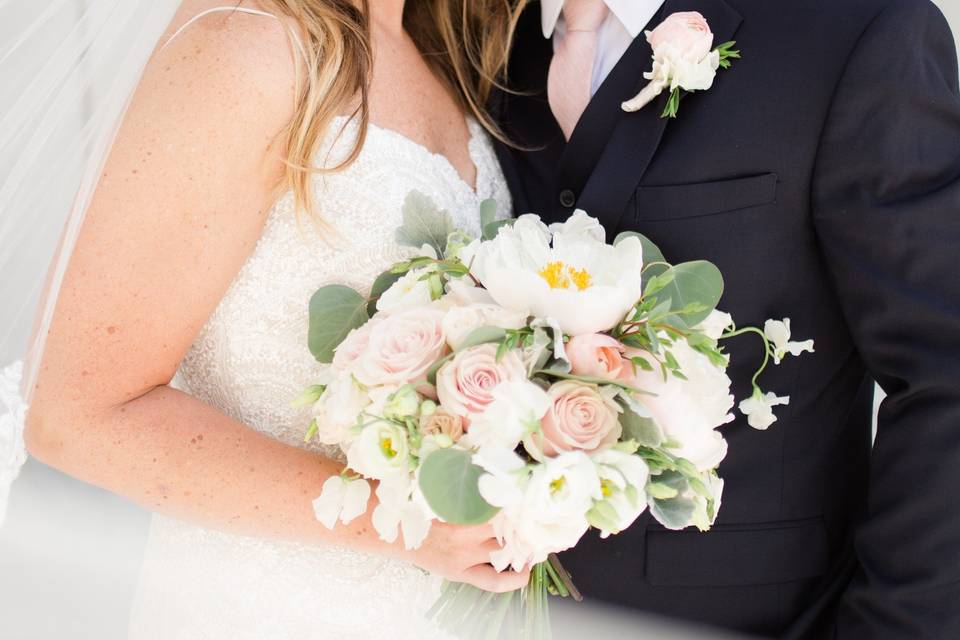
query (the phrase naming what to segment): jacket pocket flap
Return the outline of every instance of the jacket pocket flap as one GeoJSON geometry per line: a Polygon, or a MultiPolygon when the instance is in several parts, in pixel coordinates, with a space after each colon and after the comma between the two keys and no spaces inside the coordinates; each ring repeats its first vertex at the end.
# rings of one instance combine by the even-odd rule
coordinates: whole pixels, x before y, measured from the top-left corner
{"type": "Polygon", "coordinates": [[[636,192],[637,219],[649,221],[677,219],[711,215],[753,207],[771,203],[776,200],[778,177],[774,172],[755,176],[718,181],[679,185],[657,186],[639,186],[636,192]]]}
{"type": "Polygon", "coordinates": [[[827,570],[829,558],[828,540],[823,520],[817,519],[755,525],[721,525],[706,533],[695,531],[670,531],[651,529],[646,532],[646,556],[645,569],[647,581],[653,586],[740,586],[785,583],[819,576],[827,570]]]}

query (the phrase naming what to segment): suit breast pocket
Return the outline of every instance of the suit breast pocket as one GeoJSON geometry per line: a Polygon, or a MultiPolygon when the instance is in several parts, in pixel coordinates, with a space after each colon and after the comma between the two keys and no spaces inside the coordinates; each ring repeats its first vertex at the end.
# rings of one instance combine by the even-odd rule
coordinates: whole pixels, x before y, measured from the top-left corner
{"type": "Polygon", "coordinates": [[[699,183],[652,186],[641,185],[635,192],[636,215],[637,221],[657,221],[701,217],[734,212],[776,203],[778,176],[775,172],[751,176],[699,183]]]}

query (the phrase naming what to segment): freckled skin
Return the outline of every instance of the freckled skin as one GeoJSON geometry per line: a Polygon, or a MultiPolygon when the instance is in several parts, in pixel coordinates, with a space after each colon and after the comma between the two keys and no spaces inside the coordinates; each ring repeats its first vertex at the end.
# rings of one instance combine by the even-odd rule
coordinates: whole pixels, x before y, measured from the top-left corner
{"type": "MultiPolygon", "coordinates": [[[[270,538],[344,546],[405,559],[434,572],[492,590],[511,590],[526,583],[526,575],[497,574],[485,563],[494,544],[490,528],[435,525],[422,548],[412,553],[378,539],[368,514],[329,531],[316,521],[311,504],[326,479],[342,470],[341,464],[258,433],[194,398],[167,386],[181,359],[257,242],[283,170],[280,135],[292,115],[296,71],[286,33],[276,21],[243,14],[214,14],[196,23],[150,61],[116,140],[71,259],[50,331],[25,435],[32,454],[44,462],[161,513],[209,527],[270,538]]],[[[445,93],[401,27],[402,0],[380,0],[370,3],[375,60],[370,91],[371,118],[377,125],[396,130],[448,158],[468,182],[475,181],[467,147],[469,132],[453,98],[445,93]]],[[[186,0],[169,28],[168,37],[189,19],[223,0],[186,0]]]]}

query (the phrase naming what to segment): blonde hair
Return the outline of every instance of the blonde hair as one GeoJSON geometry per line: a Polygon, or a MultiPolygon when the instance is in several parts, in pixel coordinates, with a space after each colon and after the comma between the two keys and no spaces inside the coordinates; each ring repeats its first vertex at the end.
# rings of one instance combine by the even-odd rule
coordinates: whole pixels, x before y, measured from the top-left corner
{"type": "MultiPolygon", "coordinates": [[[[310,195],[312,174],[341,170],[353,162],[363,146],[369,122],[368,91],[372,62],[367,0],[259,0],[264,7],[287,17],[303,43],[306,67],[298,91],[295,113],[284,133],[287,168],[282,187],[293,192],[297,209],[322,222],[310,195]],[[359,133],[350,153],[337,166],[323,167],[313,165],[317,148],[327,133],[334,118],[346,111],[359,120],[359,133]]],[[[403,25],[434,72],[463,110],[473,115],[494,137],[507,141],[485,108],[494,87],[502,87],[515,26],[526,0],[407,0],[404,10],[403,25]]]]}

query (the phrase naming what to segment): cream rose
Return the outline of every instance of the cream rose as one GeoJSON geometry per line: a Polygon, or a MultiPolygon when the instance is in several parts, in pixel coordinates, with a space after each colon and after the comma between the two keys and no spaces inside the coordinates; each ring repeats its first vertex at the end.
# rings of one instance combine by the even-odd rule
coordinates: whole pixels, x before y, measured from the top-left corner
{"type": "Polygon", "coordinates": [[[577,375],[599,378],[607,380],[621,380],[626,381],[632,378],[632,366],[628,358],[624,358],[625,346],[609,335],[593,333],[572,337],[565,347],[567,357],[572,367],[573,373],[577,375]]]}
{"type": "Polygon", "coordinates": [[[526,371],[522,362],[514,351],[508,351],[498,362],[496,358],[497,344],[484,344],[461,351],[438,371],[436,383],[437,393],[441,405],[449,411],[459,416],[466,417],[482,413],[493,400],[493,391],[502,381],[526,379],[526,371]]]}
{"type": "Polygon", "coordinates": [[[434,308],[416,308],[389,316],[372,328],[367,346],[356,362],[356,377],[362,383],[369,386],[392,384],[407,384],[422,378],[433,364],[446,353],[447,346],[442,328],[443,312],[434,308]]]}
{"type": "Polygon", "coordinates": [[[449,310],[444,318],[442,325],[449,345],[454,349],[458,349],[474,330],[486,326],[507,329],[519,329],[526,325],[527,315],[522,312],[510,311],[494,303],[475,303],[464,306],[457,306],[449,310]]]}
{"type": "Polygon", "coordinates": [[[562,381],[553,385],[547,392],[552,404],[542,420],[543,452],[550,457],[564,452],[580,450],[591,452],[618,441],[622,431],[618,419],[619,407],[612,396],[607,395],[597,386],[575,381],[562,381]]]}

